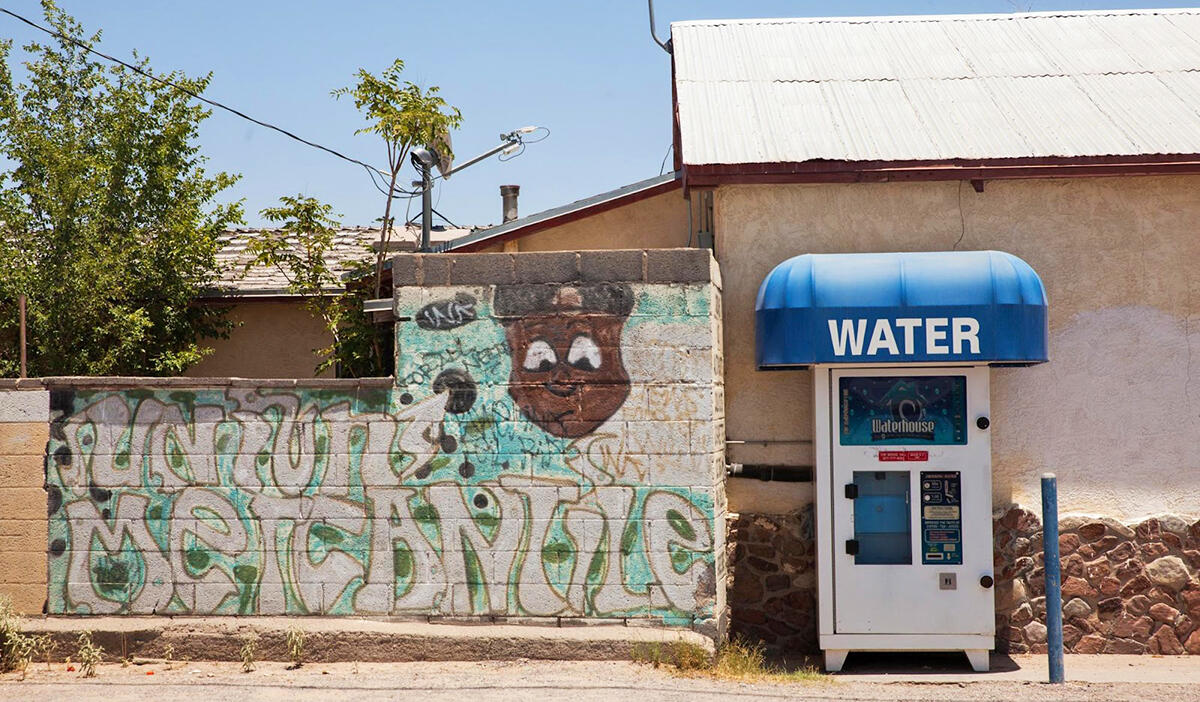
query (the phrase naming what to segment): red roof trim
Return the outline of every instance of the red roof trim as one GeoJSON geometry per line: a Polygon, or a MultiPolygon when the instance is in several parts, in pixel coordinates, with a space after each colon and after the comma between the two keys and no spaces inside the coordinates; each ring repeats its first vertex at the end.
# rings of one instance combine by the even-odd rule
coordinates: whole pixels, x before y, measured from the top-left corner
{"type": "Polygon", "coordinates": [[[1052,178],[1184,174],[1200,174],[1200,154],[1084,157],[1052,157],[970,160],[922,161],[823,161],[733,164],[684,164],[683,173],[689,188],[724,184],[775,183],[875,182],[1031,178],[1052,178]]]}

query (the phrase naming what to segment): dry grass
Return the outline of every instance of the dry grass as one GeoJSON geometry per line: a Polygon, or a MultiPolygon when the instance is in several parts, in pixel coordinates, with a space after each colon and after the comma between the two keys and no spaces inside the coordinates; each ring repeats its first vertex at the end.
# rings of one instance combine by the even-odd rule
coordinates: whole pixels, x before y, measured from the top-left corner
{"type": "Polygon", "coordinates": [[[739,638],[722,645],[718,651],[713,670],[715,676],[724,679],[759,682],[804,682],[828,679],[824,674],[812,667],[806,667],[793,670],[786,670],[770,663],[766,659],[764,647],[761,643],[750,643],[739,638]]]}
{"type": "Polygon", "coordinates": [[[786,670],[767,662],[763,645],[736,639],[719,646],[715,657],[702,647],[682,640],[669,643],[641,643],[633,648],[632,657],[635,662],[649,664],[656,668],[664,667],[678,674],[693,676],[698,675],[710,676],[717,679],[750,682],[796,683],[828,679],[815,668],[807,667],[794,670],[786,670]]]}
{"type": "Polygon", "coordinates": [[[632,658],[635,662],[649,664],[656,668],[663,666],[667,666],[680,671],[697,671],[710,669],[712,665],[712,657],[706,649],[698,645],[681,640],[668,643],[656,642],[638,643],[632,649],[632,658]]]}

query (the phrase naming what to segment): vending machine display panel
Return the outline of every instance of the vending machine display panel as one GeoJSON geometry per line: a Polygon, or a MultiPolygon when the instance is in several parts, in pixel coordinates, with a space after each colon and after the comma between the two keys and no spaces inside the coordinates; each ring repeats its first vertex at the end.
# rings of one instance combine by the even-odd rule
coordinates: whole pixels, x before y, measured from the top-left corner
{"type": "Polygon", "coordinates": [[[839,409],[840,443],[845,446],[858,445],[963,445],[967,443],[966,380],[964,376],[858,376],[841,378],[839,384],[839,409]]]}

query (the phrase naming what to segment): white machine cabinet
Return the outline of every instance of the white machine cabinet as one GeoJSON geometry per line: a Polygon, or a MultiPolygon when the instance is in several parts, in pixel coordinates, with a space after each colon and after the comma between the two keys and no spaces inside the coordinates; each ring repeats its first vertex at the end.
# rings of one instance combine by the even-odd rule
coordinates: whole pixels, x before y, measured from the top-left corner
{"type": "Polygon", "coordinates": [[[828,671],[840,670],[849,650],[964,650],[976,671],[986,671],[994,632],[988,370],[986,366],[903,367],[816,366],[815,372],[817,545],[819,584],[819,635],[828,671]]]}
{"type": "Polygon", "coordinates": [[[840,671],[849,651],[964,651],[975,671],[987,670],[995,633],[992,523],[989,376],[993,366],[1026,366],[1048,361],[1047,303],[1043,284],[1029,264],[1010,254],[994,251],[803,254],[780,263],[762,281],[756,303],[756,368],[766,371],[811,370],[812,382],[819,643],[829,671],[840,671]]]}

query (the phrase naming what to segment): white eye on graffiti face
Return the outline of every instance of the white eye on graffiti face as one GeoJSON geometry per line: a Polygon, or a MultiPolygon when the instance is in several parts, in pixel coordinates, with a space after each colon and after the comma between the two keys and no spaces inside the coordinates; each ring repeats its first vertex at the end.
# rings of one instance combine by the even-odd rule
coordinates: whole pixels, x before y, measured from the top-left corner
{"type": "Polygon", "coordinates": [[[530,371],[549,371],[556,365],[558,360],[554,349],[546,342],[542,340],[536,340],[529,345],[523,361],[523,369],[530,371]]]}
{"type": "Polygon", "coordinates": [[[601,355],[600,350],[592,338],[584,334],[575,338],[568,351],[567,361],[571,366],[583,370],[597,370],[601,365],[601,355]]]}

